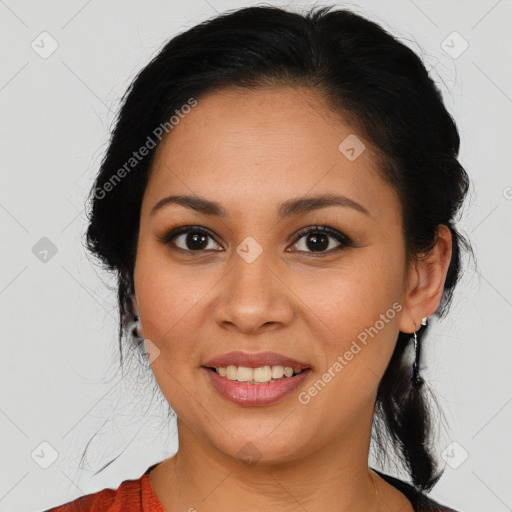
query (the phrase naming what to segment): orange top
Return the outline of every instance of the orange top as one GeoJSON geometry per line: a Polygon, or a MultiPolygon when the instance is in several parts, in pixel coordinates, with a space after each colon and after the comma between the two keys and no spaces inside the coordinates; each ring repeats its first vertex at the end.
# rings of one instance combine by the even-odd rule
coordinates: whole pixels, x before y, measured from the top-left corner
{"type": "Polygon", "coordinates": [[[126,512],[166,512],[166,511],[159,500],[149,479],[149,471],[155,466],[151,466],[139,479],[123,481],[116,490],[106,489],[80,497],[70,502],[48,510],[47,512],[126,512]]]}

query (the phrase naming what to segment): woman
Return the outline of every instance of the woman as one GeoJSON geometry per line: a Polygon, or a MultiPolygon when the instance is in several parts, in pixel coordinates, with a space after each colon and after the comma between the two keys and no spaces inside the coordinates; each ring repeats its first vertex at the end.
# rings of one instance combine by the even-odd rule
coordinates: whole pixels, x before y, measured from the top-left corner
{"type": "Polygon", "coordinates": [[[272,7],[250,7],[219,16],[174,37],[136,77],[124,100],[109,148],[92,191],[88,246],[119,279],[120,339],[130,332],[132,319],[139,320],[132,342],[145,350],[158,386],[177,416],[179,451],[172,457],[150,467],[139,479],[124,481],[117,490],[105,489],[51,510],[231,511],[282,510],[396,512],[453,510],[426,496],[441,476],[431,448],[431,416],[420,368],[422,339],[433,316],[444,315],[460,271],[460,249],[470,247],[453,224],[468,188],[468,177],[458,161],[459,135],[438,91],[417,55],[379,26],[347,10],[315,9],[303,15],[272,7]],[[395,478],[367,466],[373,426],[381,456],[388,455],[387,435],[412,483],[395,478]]]}

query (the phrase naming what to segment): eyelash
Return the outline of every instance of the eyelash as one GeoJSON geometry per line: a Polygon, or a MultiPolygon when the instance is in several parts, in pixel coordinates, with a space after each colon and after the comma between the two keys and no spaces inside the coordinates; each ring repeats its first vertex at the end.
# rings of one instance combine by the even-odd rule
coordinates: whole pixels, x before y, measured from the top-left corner
{"type": "MultiPolygon", "coordinates": [[[[314,256],[319,256],[328,255],[342,249],[354,246],[352,240],[343,233],[329,226],[321,225],[314,225],[300,230],[297,234],[292,245],[295,245],[303,236],[313,233],[320,233],[325,234],[337,240],[341,245],[327,251],[298,251],[300,252],[310,254],[314,256]]],[[[205,228],[198,226],[183,226],[171,230],[160,237],[158,237],[158,241],[166,246],[179,235],[192,233],[201,234],[210,237],[215,241],[215,237],[211,231],[205,228]]],[[[207,252],[203,249],[195,251],[176,247],[172,249],[190,253],[202,253],[207,252]]]]}

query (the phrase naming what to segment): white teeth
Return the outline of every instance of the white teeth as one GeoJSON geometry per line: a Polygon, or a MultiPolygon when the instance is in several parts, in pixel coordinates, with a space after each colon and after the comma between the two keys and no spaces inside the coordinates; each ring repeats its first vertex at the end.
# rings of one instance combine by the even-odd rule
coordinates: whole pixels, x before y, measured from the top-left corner
{"type": "Polygon", "coordinates": [[[280,365],[276,366],[273,366],[272,369],[272,378],[276,379],[281,378],[283,377],[284,373],[284,367],[280,365]]]}
{"type": "Polygon", "coordinates": [[[263,367],[259,367],[254,369],[253,371],[253,375],[252,379],[256,382],[260,382],[261,383],[270,381],[272,378],[271,370],[270,366],[265,366],[263,367]]]}
{"type": "Polygon", "coordinates": [[[294,371],[293,369],[289,367],[285,367],[284,370],[284,375],[287,377],[291,377],[293,375],[294,371]]]}
{"type": "Polygon", "coordinates": [[[285,377],[291,377],[295,374],[301,373],[302,369],[295,369],[291,367],[285,367],[281,365],[267,366],[259,367],[255,368],[231,365],[226,366],[228,367],[219,367],[215,368],[216,372],[221,376],[234,381],[254,383],[259,383],[272,382],[275,380],[285,377]]]}
{"type": "Polygon", "coordinates": [[[236,380],[239,381],[244,381],[244,382],[253,380],[253,373],[254,373],[252,368],[244,367],[238,367],[237,375],[236,380]]]}
{"type": "Polygon", "coordinates": [[[229,379],[230,380],[236,380],[237,378],[237,373],[238,367],[233,365],[228,365],[225,370],[226,372],[225,377],[229,379]]]}

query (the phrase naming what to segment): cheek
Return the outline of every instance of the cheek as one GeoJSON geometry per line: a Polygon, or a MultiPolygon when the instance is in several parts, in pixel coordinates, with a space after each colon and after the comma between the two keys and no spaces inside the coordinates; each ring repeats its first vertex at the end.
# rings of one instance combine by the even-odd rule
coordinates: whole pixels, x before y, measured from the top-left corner
{"type": "Polygon", "coordinates": [[[191,257],[188,263],[177,263],[172,261],[166,248],[158,243],[148,239],[148,235],[140,238],[134,274],[134,278],[141,320],[145,329],[144,333],[151,334],[158,339],[163,339],[165,335],[180,330],[191,321],[190,319],[201,306],[201,302],[206,296],[218,278],[206,265],[194,262],[191,257]]]}
{"type": "Polygon", "coordinates": [[[175,350],[180,347],[189,349],[194,348],[191,342],[199,323],[197,316],[200,308],[201,300],[208,291],[207,287],[196,286],[189,280],[182,280],[175,275],[169,278],[161,274],[155,274],[154,278],[146,279],[138,292],[139,301],[141,305],[140,315],[145,337],[151,339],[163,353],[172,351],[174,361],[182,355],[175,350]]]}
{"type": "Polygon", "coordinates": [[[345,261],[342,267],[315,276],[315,286],[311,287],[311,281],[307,278],[301,278],[304,301],[307,305],[322,322],[324,326],[344,339],[357,336],[358,333],[373,324],[392,307],[394,303],[400,302],[404,273],[396,259],[384,257],[376,251],[368,250],[366,254],[360,253],[345,261]]]}
{"type": "MultiPolygon", "coordinates": [[[[325,374],[326,380],[332,379],[329,375],[337,375],[332,380],[334,384],[328,386],[337,394],[344,395],[345,405],[354,402],[363,403],[372,396],[388,364],[394,349],[398,333],[398,322],[402,308],[401,301],[402,282],[404,277],[399,259],[390,255],[386,257],[385,252],[369,250],[365,254],[357,256],[342,271],[326,273],[323,277],[317,276],[314,289],[309,286],[305,302],[311,310],[311,317],[316,325],[314,330],[316,337],[315,343],[322,360],[321,372],[325,374]]],[[[327,392],[321,400],[327,399],[327,392]]]]}
{"type": "Polygon", "coordinates": [[[138,299],[140,306],[139,310],[145,338],[149,338],[159,348],[159,355],[152,361],[151,369],[162,393],[175,412],[179,415],[188,414],[190,395],[186,390],[194,390],[196,374],[200,371],[200,354],[196,341],[198,328],[202,321],[198,317],[202,302],[211,287],[207,282],[193,277],[192,266],[187,271],[174,269],[168,263],[165,268],[151,263],[140,258],[141,268],[152,269],[140,274],[136,286],[138,299]]]}

